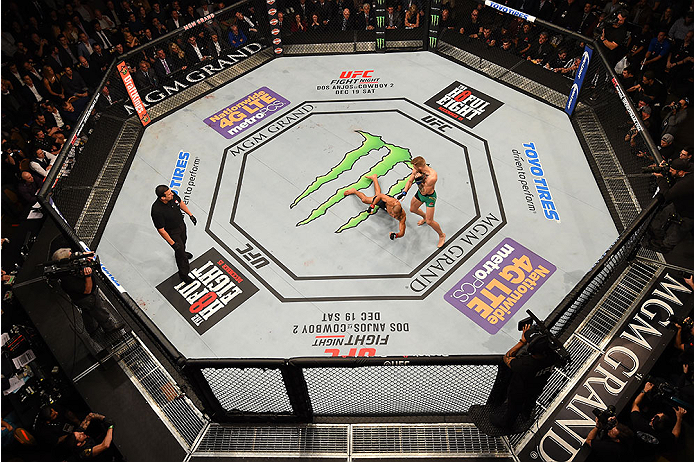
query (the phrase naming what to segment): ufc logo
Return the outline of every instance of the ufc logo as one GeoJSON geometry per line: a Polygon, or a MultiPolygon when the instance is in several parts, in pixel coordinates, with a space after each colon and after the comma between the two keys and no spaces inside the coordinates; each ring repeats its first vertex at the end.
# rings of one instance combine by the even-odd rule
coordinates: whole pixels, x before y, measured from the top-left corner
{"type": "Polygon", "coordinates": [[[340,75],[340,79],[345,79],[362,77],[366,78],[371,77],[371,73],[375,72],[373,71],[375,70],[368,70],[364,71],[358,70],[354,70],[356,71],[342,71],[340,75]]]}
{"type": "Polygon", "coordinates": [[[428,125],[444,133],[448,128],[452,128],[452,126],[445,123],[439,119],[429,115],[422,118],[421,120],[428,125]]]}

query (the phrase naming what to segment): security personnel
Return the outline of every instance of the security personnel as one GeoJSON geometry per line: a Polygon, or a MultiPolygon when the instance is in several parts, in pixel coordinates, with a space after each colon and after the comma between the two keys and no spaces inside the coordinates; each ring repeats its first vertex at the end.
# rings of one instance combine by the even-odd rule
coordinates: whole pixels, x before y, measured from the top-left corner
{"type": "Polygon", "coordinates": [[[190,268],[188,259],[192,258],[192,254],[186,252],[185,247],[187,237],[186,232],[186,228],[181,211],[189,215],[193,225],[197,225],[197,221],[181,198],[176,194],[166,185],[160,185],[155,188],[157,199],[153,204],[151,210],[151,216],[155,227],[164,240],[174,249],[176,262],[178,269],[178,273],[182,281],[190,284],[194,280],[189,276],[190,268]]]}

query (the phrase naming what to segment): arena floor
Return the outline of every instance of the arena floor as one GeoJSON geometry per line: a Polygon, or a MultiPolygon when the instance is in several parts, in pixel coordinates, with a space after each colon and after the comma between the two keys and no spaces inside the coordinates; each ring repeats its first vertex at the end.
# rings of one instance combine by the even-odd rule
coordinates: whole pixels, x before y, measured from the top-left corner
{"type": "MultiPolygon", "coordinates": [[[[517,323],[529,310],[544,319],[614,241],[618,235],[566,114],[430,52],[377,55],[278,58],[147,127],[97,250],[103,263],[170,341],[188,358],[268,358],[308,356],[503,354],[518,338],[517,323]],[[397,194],[410,172],[408,160],[421,155],[438,174],[435,217],[448,238],[439,250],[437,233],[408,211],[406,236],[392,241],[388,236],[398,225],[385,211],[369,216],[359,198],[341,194],[351,187],[373,196],[373,184],[363,176],[377,173],[382,190],[397,194]],[[198,219],[196,227],[186,217],[193,283],[187,286],[178,279],[172,250],[152,226],[150,210],[157,184],[173,185],[198,219]]],[[[401,201],[408,210],[414,189],[401,201]]]]}

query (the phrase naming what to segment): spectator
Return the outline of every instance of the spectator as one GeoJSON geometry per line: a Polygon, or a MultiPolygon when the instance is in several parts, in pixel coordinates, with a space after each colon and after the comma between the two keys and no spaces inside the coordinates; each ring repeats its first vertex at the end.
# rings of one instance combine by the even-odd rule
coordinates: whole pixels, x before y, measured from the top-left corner
{"type": "Polygon", "coordinates": [[[88,94],[92,94],[95,90],[99,83],[101,79],[101,74],[100,70],[91,66],[88,60],[84,57],[80,55],[79,60],[80,62],[77,69],[78,73],[86,84],[88,94]]]}
{"type": "Polygon", "coordinates": [[[563,0],[555,11],[551,22],[556,25],[575,31],[577,30],[581,21],[583,13],[583,8],[577,0],[563,0]]]}
{"type": "Polygon", "coordinates": [[[595,28],[598,22],[598,17],[593,11],[593,4],[591,1],[587,1],[583,7],[583,12],[578,27],[578,32],[588,37],[592,37],[595,28]]]}
{"type": "Polygon", "coordinates": [[[59,61],[62,67],[66,66],[73,65],[77,63],[76,52],[72,44],[68,42],[68,40],[65,35],[61,34],[58,38],[59,61]]]}
{"type": "Polygon", "coordinates": [[[662,83],[655,78],[655,73],[651,70],[644,72],[641,82],[638,86],[638,90],[637,101],[642,101],[646,104],[652,107],[659,107],[664,102],[666,95],[666,91],[662,83]]]}
{"type": "Polygon", "coordinates": [[[141,60],[139,64],[139,68],[134,77],[135,84],[139,91],[143,92],[148,90],[158,85],[158,80],[155,72],[151,68],[147,60],[141,60]]]}
{"type": "Polygon", "coordinates": [[[642,63],[642,68],[647,69],[651,69],[658,73],[662,72],[666,65],[670,47],[670,42],[667,38],[665,31],[660,31],[657,36],[651,40],[646,54],[642,63]]]}
{"type": "Polygon", "coordinates": [[[188,64],[193,65],[210,59],[210,57],[205,46],[196,40],[195,36],[189,36],[186,47],[186,55],[188,59],[188,64]]]}
{"type": "Polygon", "coordinates": [[[407,9],[407,10],[404,16],[404,21],[405,29],[412,29],[420,27],[420,18],[419,11],[414,3],[407,9]]]}
{"type": "Polygon", "coordinates": [[[291,25],[291,30],[292,34],[300,32],[302,33],[307,30],[307,26],[306,21],[305,21],[300,13],[296,13],[294,16],[294,20],[291,25]]]}
{"type": "Polygon", "coordinates": [[[106,31],[111,31],[116,29],[116,24],[110,16],[106,14],[103,14],[100,10],[96,9],[94,12],[94,18],[92,26],[96,32],[95,24],[99,24],[101,30],[106,31]]]}
{"type": "Polygon", "coordinates": [[[184,21],[180,18],[179,12],[176,10],[172,10],[170,16],[171,16],[169,20],[167,22],[166,26],[169,31],[175,30],[184,25],[184,21]]]}
{"type": "Polygon", "coordinates": [[[168,31],[167,27],[156,17],[152,19],[152,33],[155,38],[165,35],[168,31]]]}
{"type": "Polygon", "coordinates": [[[94,53],[90,57],[90,66],[93,67],[99,71],[99,75],[102,76],[105,71],[108,67],[110,63],[112,58],[103,53],[101,46],[98,43],[94,45],[94,53]]]}
{"type": "Polygon", "coordinates": [[[375,15],[371,8],[370,3],[364,2],[362,6],[362,11],[357,16],[355,24],[355,28],[358,30],[371,30],[375,29],[376,21],[375,15]]]}
{"type": "Polygon", "coordinates": [[[84,32],[79,34],[79,42],[77,45],[77,51],[78,61],[80,56],[87,58],[93,53],[93,45],[97,43],[94,39],[89,38],[84,32]]]}
{"type": "Polygon", "coordinates": [[[49,98],[58,103],[65,99],[65,90],[60,82],[60,80],[51,67],[52,66],[43,66],[43,85],[47,92],[49,98]]]}
{"type": "Polygon", "coordinates": [[[652,7],[648,4],[648,0],[639,0],[632,8],[630,18],[630,23],[635,24],[639,26],[643,26],[645,24],[650,23],[653,15],[653,11],[652,7]]]}
{"type": "MultiPolygon", "coordinates": [[[[314,6],[314,13],[317,14],[320,21],[323,27],[321,28],[324,30],[330,27],[330,22],[334,15],[333,6],[332,1],[328,0],[318,0],[314,6]]],[[[387,22],[386,25],[387,28],[387,22]]]]}
{"type": "Polygon", "coordinates": [[[65,72],[60,82],[64,90],[64,94],[68,97],[84,97],[88,96],[87,84],[86,83],[79,73],[73,72],[72,68],[68,66],[65,68],[65,72]]]}
{"type": "Polygon", "coordinates": [[[694,31],[694,12],[689,11],[685,16],[678,19],[674,22],[669,30],[668,35],[671,39],[675,40],[676,43],[683,42],[685,38],[688,33],[694,31]]]}
{"type": "Polygon", "coordinates": [[[580,59],[573,57],[569,57],[567,49],[563,48],[560,48],[554,57],[549,60],[545,65],[545,68],[552,71],[572,78],[580,63],[580,59]]]}
{"type": "Polygon", "coordinates": [[[180,70],[185,70],[187,67],[186,53],[182,50],[180,48],[176,43],[170,43],[170,55],[171,59],[174,63],[175,71],[180,70]]]}
{"type": "Polygon", "coordinates": [[[338,30],[343,31],[350,31],[354,29],[353,22],[351,18],[351,13],[349,8],[344,8],[342,11],[342,18],[338,20],[336,24],[338,28],[338,30]]]}
{"type": "Polygon", "coordinates": [[[174,64],[166,54],[164,50],[160,48],[156,52],[156,58],[153,67],[155,72],[160,80],[167,78],[174,70],[174,64]]]}
{"type": "Polygon", "coordinates": [[[209,48],[210,55],[214,58],[219,58],[222,54],[227,47],[228,49],[228,44],[224,41],[219,41],[219,34],[212,34],[210,37],[211,41],[208,48],[209,48]]]}
{"type": "Polygon", "coordinates": [[[45,178],[53,165],[57,156],[53,153],[44,151],[42,148],[38,147],[34,151],[34,156],[31,160],[29,164],[30,168],[40,176],[40,177],[45,178]]]}
{"type": "Polygon", "coordinates": [[[540,33],[537,41],[530,48],[527,54],[527,59],[537,64],[542,64],[546,62],[550,55],[553,51],[553,47],[549,41],[549,34],[544,31],[540,33]]]}
{"type": "Polygon", "coordinates": [[[231,29],[228,36],[228,39],[232,47],[232,48],[236,49],[246,44],[247,43],[247,39],[243,32],[240,30],[236,24],[232,24],[231,29]]]}
{"type": "Polygon", "coordinates": [[[24,85],[21,89],[21,96],[23,100],[31,104],[37,104],[43,101],[45,97],[46,93],[45,89],[43,88],[36,87],[30,75],[26,75],[23,77],[24,81],[24,85]]]}
{"type": "Polygon", "coordinates": [[[40,188],[40,184],[35,179],[31,172],[27,171],[21,172],[20,181],[17,186],[17,192],[21,201],[24,206],[31,206],[37,202],[36,195],[40,188]]]}
{"type": "Polygon", "coordinates": [[[399,11],[396,11],[393,5],[388,5],[385,20],[386,29],[402,29],[404,26],[403,18],[399,11]]]}
{"type": "Polygon", "coordinates": [[[61,131],[68,131],[71,129],[70,125],[66,124],[62,115],[57,107],[53,102],[47,101],[44,105],[46,110],[45,114],[46,124],[49,127],[57,127],[61,131]]]}

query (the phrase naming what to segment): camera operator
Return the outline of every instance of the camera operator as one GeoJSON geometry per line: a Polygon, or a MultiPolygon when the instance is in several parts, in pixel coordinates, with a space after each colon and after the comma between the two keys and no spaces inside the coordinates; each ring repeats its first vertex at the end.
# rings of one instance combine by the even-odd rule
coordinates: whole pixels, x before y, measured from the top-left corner
{"type": "MultiPolygon", "coordinates": [[[[115,323],[110,317],[109,313],[105,308],[99,294],[96,279],[92,277],[92,268],[88,265],[79,270],[78,274],[69,273],[60,275],[60,284],[63,290],[69,297],[74,305],[80,308],[85,328],[89,335],[93,335],[97,330],[99,326],[107,333],[112,333],[120,330],[125,325],[121,322],[115,323]]],[[[52,260],[63,260],[72,257],[72,250],[69,248],[61,248],[54,252],[52,260]]]]}
{"type": "Polygon", "coordinates": [[[81,424],[80,427],[75,429],[68,437],[67,443],[75,455],[79,459],[112,460],[112,457],[107,457],[112,441],[114,424],[111,420],[100,414],[94,413],[90,413],[81,424]],[[104,436],[99,444],[96,439],[86,433],[89,428],[92,421],[98,421],[102,422],[106,432],[100,432],[99,439],[102,433],[104,436]]]}
{"type": "MultiPolygon", "coordinates": [[[[558,357],[552,350],[547,336],[536,331],[531,331],[531,324],[526,324],[522,330],[522,336],[518,343],[507,352],[503,359],[506,367],[500,366],[498,381],[500,385],[505,386],[508,382],[508,388],[500,391],[495,383],[496,393],[505,392],[507,404],[505,412],[493,415],[490,419],[491,423],[498,427],[512,427],[518,415],[522,414],[526,417],[530,416],[537,397],[543,388],[558,357]],[[526,334],[530,335],[536,333],[530,341],[526,338],[526,334]],[[522,353],[521,350],[526,347],[522,353]]],[[[490,396],[490,404],[495,399],[490,396]]]]}
{"type": "Polygon", "coordinates": [[[681,407],[674,408],[676,418],[676,422],[672,426],[672,418],[663,412],[656,413],[649,421],[642,411],[643,402],[646,397],[654,388],[653,383],[647,382],[642,390],[637,396],[632,406],[631,415],[631,420],[632,426],[636,432],[638,439],[642,444],[640,449],[647,453],[663,453],[669,451],[679,437],[681,433],[683,417],[687,411],[681,407]]]}
{"type": "Polygon", "coordinates": [[[687,110],[689,102],[688,98],[681,98],[683,99],[673,101],[662,109],[661,116],[661,134],[675,134],[680,124],[686,120],[688,115],[687,110]]]}
{"type": "Polygon", "coordinates": [[[688,317],[681,323],[676,322],[677,331],[674,343],[675,348],[681,351],[681,356],[690,362],[694,362],[694,320],[688,317]]]}
{"type": "Polygon", "coordinates": [[[672,161],[669,165],[662,163],[660,172],[654,172],[659,189],[660,187],[659,198],[663,200],[664,205],[650,223],[644,247],[663,253],[669,252],[678,244],[688,236],[694,227],[694,177],[691,173],[693,168],[692,164],[684,159],[679,158],[672,161]]]}
{"type": "Polygon", "coordinates": [[[596,417],[596,426],[591,430],[586,439],[585,444],[591,447],[591,454],[600,461],[613,462],[616,460],[623,460],[628,461],[633,460],[633,439],[634,433],[630,428],[623,424],[618,422],[616,416],[612,415],[605,419],[601,419],[601,417],[596,417]]]}

